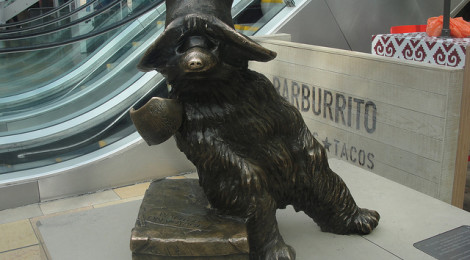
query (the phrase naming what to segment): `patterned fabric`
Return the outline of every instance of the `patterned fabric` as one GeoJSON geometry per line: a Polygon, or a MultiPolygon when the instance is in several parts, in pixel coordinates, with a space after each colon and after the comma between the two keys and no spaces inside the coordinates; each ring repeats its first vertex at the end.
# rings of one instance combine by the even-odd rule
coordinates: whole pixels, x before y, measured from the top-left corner
{"type": "Polygon", "coordinates": [[[371,53],[376,55],[401,59],[406,60],[410,60],[458,68],[463,68],[465,64],[465,50],[468,45],[470,45],[470,38],[448,38],[430,37],[425,33],[421,32],[419,33],[391,34],[386,34],[374,35],[372,38],[372,44],[371,53]]]}

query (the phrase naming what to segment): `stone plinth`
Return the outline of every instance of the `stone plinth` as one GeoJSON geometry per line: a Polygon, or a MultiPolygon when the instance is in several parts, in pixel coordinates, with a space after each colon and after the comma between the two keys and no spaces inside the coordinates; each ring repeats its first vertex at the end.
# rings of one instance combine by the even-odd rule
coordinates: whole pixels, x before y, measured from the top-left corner
{"type": "Polygon", "coordinates": [[[166,179],[152,182],[145,195],[140,208],[135,226],[132,231],[130,246],[134,260],[151,259],[155,260],[186,259],[249,259],[249,248],[245,223],[243,219],[219,215],[210,206],[196,179],[166,179]]]}

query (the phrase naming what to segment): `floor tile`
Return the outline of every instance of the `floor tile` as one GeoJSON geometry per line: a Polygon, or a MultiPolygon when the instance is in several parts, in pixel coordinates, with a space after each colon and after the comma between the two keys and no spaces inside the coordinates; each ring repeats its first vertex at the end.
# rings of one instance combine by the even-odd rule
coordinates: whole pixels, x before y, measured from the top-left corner
{"type": "Polygon", "coordinates": [[[0,260],[12,260],[16,259],[20,260],[41,260],[40,251],[41,250],[39,245],[33,245],[35,246],[31,246],[24,248],[15,250],[2,253],[0,253],[0,260]]]}
{"type": "Polygon", "coordinates": [[[44,248],[44,244],[40,244],[39,247],[40,245],[40,259],[43,260],[47,260],[52,259],[52,257],[51,259],[47,253],[46,255],[46,252],[44,248]]]}
{"type": "Polygon", "coordinates": [[[102,208],[68,214],[65,214],[41,220],[39,230],[43,239],[45,248],[49,252],[50,259],[82,260],[107,259],[117,260],[124,259],[128,260],[132,258],[129,245],[130,241],[131,231],[135,224],[141,202],[137,200],[129,202],[102,208]]]}
{"type": "Polygon", "coordinates": [[[346,235],[346,236],[323,232],[320,229],[309,217],[302,212],[296,212],[291,205],[285,209],[277,211],[277,218],[280,231],[286,243],[294,247],[297,253],[296,260],[322,259],[333,260],[353,259],[370,260],[374,259],[387,260],[401,260],[385,249],[379,247],[368,241],[362,237],[357,235],[346,235]]]}
{"type": "MultiPolygon", "coordinates": [[[[42,239],[37,226],[38,221],[49,218],[66,214],[70,214],[75,213],[82,211],[86,211],[94,208],[92,206],[88,206],[82,208],[74,209],[66,211],[58,212],[47,215],[44,215],[36,217],[29,219],[30,222],[34,232],[39,241],[39,244],[42,245],[43,243],[42,239]]],[[[44,250],[42,250],[41,253],[44,253],[44,250]]]]}
{"type": "Polygon", "coordinates": [[[363,237],[380,247],[385,248],[402,259],[434,259],[416,248],[412,244],[423,240],[463,225],[470,225],[470,217],[469,213],[444,202],[382,177],[352,166],[347,162],[336,159],[329,159],[330,167],[344,180],[359,206],[371,209],[377,210],[381,216],[379,225],[375,231],[363,237]]]}
{"type": "Polygon", "coordinates": [[[143,196],[145,193],[150,184],[150,182],[144,182],[146,183],[142,183],[124,187],[114,189],[114,192],[119,195],[119,197],[123,199],[140,196],[143,196]]]}
{"type": "Polygon", "coordinates": [[[112,201],[119,200],[119,196],[112,190],[103,191],[91,194],[84,195],[76,197],[67,198],[53,201],[41,203],[40,207],[45,216],[46,215],[59,212],[66,211],[73,209],[85,207],[112,201]]]}
{"type": "Polygon", "coordinates": [[[20,220],[22,221],[13,222],[0,225],[0,252],[16,249],[38,244],[38,241],[30,223],[29,220],[20,220]]]}
{"type": "Polygon", "coordinates": [[[30,218],[39,216],[43,215],[38,204],[31,204],[31,205],[10,209],[8,209],[0,211],[0,224],[8,223],[30,218]]]}
{"type": "Polygon", "coordinates": [[[116,201],[113,201],[100,204],[94,205],[93,208],[100,208],[115,205],[119,204],[133,201],[138,200],[142,200],[144,196],[143,195],[141,196],[132,197],[116,201]]]}

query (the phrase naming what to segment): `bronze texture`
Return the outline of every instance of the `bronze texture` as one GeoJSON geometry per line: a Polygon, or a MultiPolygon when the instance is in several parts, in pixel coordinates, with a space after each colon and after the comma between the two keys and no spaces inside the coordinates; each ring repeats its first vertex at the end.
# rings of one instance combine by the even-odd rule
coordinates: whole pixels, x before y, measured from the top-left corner
{"type": "MultiPolygon", "coordinates": [[[[250,259],[295,259],[295,251],[283,241],[278,229],[275,214],[277,209],[292,205],[298,211],[303,211],[319,225],[321,230],[341,234],[368,234],[377,226],[380,216],[376,211],[358,207],[342,179],[330,169],[325,150],[307,128],[299,111],[279,95],[266,77],[247,68],[248,60],[269,61],[277,55],[234,30],[230,15],[231,0],[167,0],[167,22],[165,30],[144,55],[138,67],[145,71],[156,70],[162,73],[171,87],[170,98],[182,105],[182,124],[174,133],[178,147],[197,168],[200,183],[209,202],[221,214],[246,218],[250,245],[250,259]]],[[[159,129],[148,129],[145,138],[159,129]]]]}
{"type": "Polygon", "coordinates": [[[155,260],[174,259],[215,259],[223,260],[228,259],[249,260],[249,248],[246,227],[244,220],[239,218],[219,215],[211,207],[196,179],[166,179],[152,182],[145,195],[140,208],[135,227],[132,231],[130,247],[133,254],[133,259],[151,259],[155,260]]]}
{"type": "Polygon", "coordinates": [[[182,106],[174,99],[165,99],[158,97],[153,97],[142,107],[136,110],[133,107],[130,111],[130,116],[139,133],[147,143],[149,145],[157,145],[167,140],[176,132],[181,125],[182,121],[182,106]]]}

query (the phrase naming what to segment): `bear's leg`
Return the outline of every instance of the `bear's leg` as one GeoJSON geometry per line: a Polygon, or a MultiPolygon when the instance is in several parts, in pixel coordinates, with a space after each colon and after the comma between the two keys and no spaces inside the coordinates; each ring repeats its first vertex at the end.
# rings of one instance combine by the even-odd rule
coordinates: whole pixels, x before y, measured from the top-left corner
{"type": "MultiPolygon", "coordinates": [[[[247,173],[242,173],[243,176],[252,175],[251,185],[247,183],[242,184],[240,181],[231,179],[231,177],[238,174],[232,174],[231,170],[226,170],[224,178],[218,178],[213,176],[221,176],[221,174],[212,175],[212,177],[206,176],[199,171],[203,189],[212,207],[213,207],[223,214],[241,217],[247,219],[247,226],[248,238],[250,246],[250,259],[253,260],[291,260],[295,259],[295,252],[293,248],[285,244],[283,239],[279,232],[275,214],[277,209],[277,204],[271,195],[264,188],[259,185],[255,185],[255,174],[253,172],[247,173]]],[[[251,166],[232,169],[238,173],[244,169],[253,169],[258,167],[251,166]]]]}
{"type": "Polygon", "coordinates": [[[320,226],[322,231],[326,232],[330,232],[338,234],[350,234],[354,233],[361,234],[368,234],[377,226],[380,218],[379,214],[375,211],[358,207],[343,180],[330,169],[328,168],[322,173],[317,173],[314,181],[310,183],[310,188],[313,192],[309,192],[307,196],[302,196],[307,201],[299,201],[294,203],[295,210],[302,210],[316,222],[320,226]]]}
{"type": "Polygon", "coordinates": [[[200,151],[212,151],[208,156],[188,156],[198,168],[199,180],[204,192],[212,207],[216,209],[219,213],[245,218],[247,222],[247,229],[250,248],[250,260],[291,260],[295,259],[295,252],[292,247],[285,244],[279,232],[276,219],[277,202],[269,191],[270,184],[270,180],[264,168],[259,165],[256,161],[240,156],[235,152],[226,143],[215,140],[211,140],[211,146],[200,151]]]}
{"type": "Polygon", "coordinates": [[[251,215],[248,216],[247,223],[248,235],[250,242],[250,260],[291,260],[295,259],[295,252],[293,248],[285,243],[279,232],[275,214],[277,209],[276,204],[271,196],[265,193],[263,195],[259,194],[253,196],[253,208],[251,215]]]}
{"type": "Polygon", "coordinates": [[[380,216],[376,211],[360,208],[356,204],[349,190],[343,180],[329,168],[325,149],[310,134],[306,139],[308,146],[308,154],[303,156],[306,160],[305,166],[306,172],[300,180],[296,183],[297,191],[293,203],[294,207],[297,211],[302,210],[316,222],[320,226],[322,231],[340,234],[368,234],[377,226],[380,216]]]}

